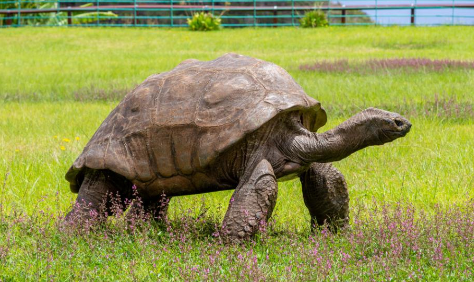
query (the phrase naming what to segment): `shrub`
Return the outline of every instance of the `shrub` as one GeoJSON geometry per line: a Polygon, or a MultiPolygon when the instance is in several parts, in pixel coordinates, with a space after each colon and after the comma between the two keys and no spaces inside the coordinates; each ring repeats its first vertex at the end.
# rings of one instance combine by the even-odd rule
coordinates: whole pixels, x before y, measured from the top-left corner
{"type": "Polygon", "coordinates": [[[221,21],[220,17],[215,17],[213,14],[209,13],[202,12],[198,12],[193,15],[192,18],[188,18],[187,21],[190,29],[194,31],[207,31],[216,30],[220,29],[221,21]]]}
{"type": "Polygon", "coordinates": [[[328,22],[326,15],[321,11],[319,10],[316,10],[305,13],[304,17],[300,19],[300,25],[304,28],[308,28],[325,27],[329,25],[328,22]]]}

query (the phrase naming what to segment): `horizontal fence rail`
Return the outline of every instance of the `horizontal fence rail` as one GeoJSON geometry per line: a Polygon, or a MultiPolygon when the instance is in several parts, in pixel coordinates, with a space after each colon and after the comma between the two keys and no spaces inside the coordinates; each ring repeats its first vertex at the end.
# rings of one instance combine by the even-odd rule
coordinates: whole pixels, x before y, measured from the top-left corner
{"type": "Polygon", "coordinates": [[[0,27],[40,26],[123,26],[186,27],[188,18],[197,12],[209,12],[222,19],[222,26],[229,27],[241,27],[250,26],[259,27],[296,26],[305,13],[314,10],[319,10],[325,12],[330,25],[388,25],[392,24],[401,25],[435,25],[439,24],[460,25],[474,25],[474,1],[415,0],[411,1],[397,0],[374,0],[370,1],[348,0],[337,2],[324,1],[282,0],[267,1],[255,0],[229,0],[184,1],[174,0],[162,1],[140,0],[66,0],[62,1],[56,0],[8,0],[0,3],[0,27]]]}

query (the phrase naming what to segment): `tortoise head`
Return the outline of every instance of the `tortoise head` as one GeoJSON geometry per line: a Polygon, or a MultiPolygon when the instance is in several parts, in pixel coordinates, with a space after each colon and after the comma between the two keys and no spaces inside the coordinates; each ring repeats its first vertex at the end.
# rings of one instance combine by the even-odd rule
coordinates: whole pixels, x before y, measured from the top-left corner
{"type": "Polygon", "coordinates": [[[380,145],[405,136],[410,131],[412,124],[407,119],[396,113],[391,112],[375,108],[368,108],[353,117],[353,122],[364,128],[360,132],[366,132],[366,137],[367,145],[380,145]]]}
{"type": "Polygon", "coordinates": [[[332,129],[322,133],[310,132],[306,130],[299,130],[297,134],[289,139],[286,148],[285,153],[289,159],[294,159],[299,160],[304,163],[319,162],[330,162],[340,160],[365,147],[387,143],[404,136],[410,131],[411,123],[405,118],[398,114],[374,108],[368,108],[350,118],[338,126],[332,129]]]}

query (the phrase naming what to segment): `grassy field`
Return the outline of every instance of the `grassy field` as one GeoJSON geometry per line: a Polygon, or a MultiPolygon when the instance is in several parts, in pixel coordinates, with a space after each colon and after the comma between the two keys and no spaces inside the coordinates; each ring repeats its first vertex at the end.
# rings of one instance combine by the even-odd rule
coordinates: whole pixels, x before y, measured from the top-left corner
{"type": "Polygon", "coordinates": [[[332,28],[309,30],[290,28],[224,30],[208,34],[176,29],[76,29],[46,28],[0,29],[0,195],[0,280],[174,280],[178,281],[221,280],[378,280],[469,280],[474,273],[474,206],[471,200],[474,194],[474,69],[452,68],[440,71],[426,69],[373,72],[341,72],[301,71],[300,65],[325,60],[334,61],[344,59],[358,63],[369,59],[412,58],[465,61],[474,61],[474,41],[469,27],[409,28],[332,28]],[[325,231],[310,235],[309,216],[304,206],[299,181],[280,183],[278,201],[272,222],[267,231],[243,245],[224,245],[216,235],[232,191],[175,198],[171,202],[170,221],[162,225],[143,222],[132,228],[119,219],[109,221],[106,226],[69,230],[60,225],[57,218],[66,213],[75,197],[69,190],[64,174],[102,121],[124,95],[151,74],[170,70],[181,61],[190,58],[209,60],[228,52],[235,52],[275,62],[285,68],[310,95],[322,102],[328,111],[329,121],[322,131],[328,130],[365,107],[373,106],[400,112],[413,122],[412,131],[404,138],[384,146],[365,149],[336,164],[346,177],[350,189],[352,230],[333,236],[325,231]]]}

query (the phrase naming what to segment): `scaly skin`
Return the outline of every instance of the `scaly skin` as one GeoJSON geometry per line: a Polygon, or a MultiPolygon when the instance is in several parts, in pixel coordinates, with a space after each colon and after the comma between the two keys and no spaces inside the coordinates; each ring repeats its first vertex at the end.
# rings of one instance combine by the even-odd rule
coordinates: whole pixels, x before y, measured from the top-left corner
{"type": "Polygon", "coordinates": [[[131,205],[127,214],[127,219],[131,221],[134,217],[136,218],[140,218],[145,215],[150,216],[152,220],[160,221],[164,219],[167,215],[169,204],[171,197],[166,197],[164,194],[162,197],[158,197],[141,199],[136,199],[131,205]]]}
{"type": "Polygon", "coordinates": [[[78,219],[89,219],[98,217],[103,220],[104,214],[111,215],[119,210],[123,211],[127,209],[129,201],[133,197],[132,192],[132,183],[126,179],[108,170],[87,170],[76,200],[76,203],[71,211],[66,215],[65,219],[68,221],[74,221],[78,219]]]}
{"type": "Polygon", "coordinates": [[[278,187],[277,182],[270,163],[266,160],[262,160],[250,173],[252,173],[247,177],[248,173],[244,176],[235,191],[231,199],[230,204],[223,222],[223,228],[227,236],[236,239],[243,239],[249,237],[257,232],[260,226],[266,223],[270,216],[276,203],[278,187]]]}
{"type": "Polygon", "coordinates": [[[343,175],[334,167],[329,163],[313,163],[307,171],[300,176],[302,187],[304,202],[310,213],[311,219],[311,227],[313,231],[317,225],[330,224],[330,228],[335,230],[343,228],[347,226],[349,222],[349,196],[346,182],[343,175]]]}

